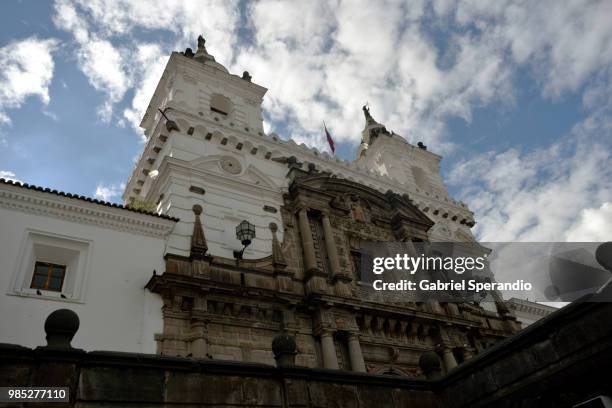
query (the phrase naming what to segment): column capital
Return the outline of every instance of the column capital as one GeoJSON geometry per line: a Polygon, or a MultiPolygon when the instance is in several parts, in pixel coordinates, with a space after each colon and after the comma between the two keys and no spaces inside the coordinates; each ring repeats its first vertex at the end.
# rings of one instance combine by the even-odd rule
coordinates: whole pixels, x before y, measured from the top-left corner
{"type": "Polygon", "coordinates": [[[347,331],[347,336],[348,340],[359,340],[360,338],[360,333],[357,331],[349,331],[348,333],[347,331]]]}
{"type": "Polygon", "coordinates": [[[305,204],[299,203],[295,205],[294,209],[294,213],[297,214],[301,212],[302,211],[307,211],[311,208],[305,204]]]}
{"type": "Polygon", "coordinates": [[[318,326],[320,327],[315,328],[314,333],[317,336],[324,337],[333,336],[335,332],[334,328],[328,327],[322,327],[318,326]]]}

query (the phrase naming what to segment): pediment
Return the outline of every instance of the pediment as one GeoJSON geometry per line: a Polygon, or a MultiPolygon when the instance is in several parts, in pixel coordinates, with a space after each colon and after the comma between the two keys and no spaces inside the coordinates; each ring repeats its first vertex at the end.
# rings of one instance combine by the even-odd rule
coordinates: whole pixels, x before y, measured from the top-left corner
{"type": "Polygon", "coordinates": [[[252,181],[255,185],[266,188],[277,189],[278,187],[270,177],[269,177],[256,167],[252,165],[249,165],[245,173],[246,178],[252,181]]]}
{"type": "MultiPolygon", "coordinates": [[[[399,215],[425,226],[431,227],[434,223],[430,218],[413,204],[406,195],[402,196],[391,191],[384,193],[354,181],[333,177],[328,174],[314,174],[298,178],[292,186],[293,189],[298,189],[302,186],[332,197],[331,205],[337,208],[345,209],[351,213],[357,208],[356,215],[362,212],[369,213],[386,214],[387,218],[395,217],[399,215]]],[[[370,217],[366,214],[366,222],[370,217]]]]}
{"type": "Polygon", "coordinates": [[[257,188],[272,189],[277,191],[278,187],[273,180],[255,166],[251,164],[245,165],[242,159],[229,155],[213,155],[195,159],[189,162],[190,168],[197,171],[215,175],[215,177],[226,182],[235,183],[247,184],[257,188]]]}
{"type": "Polygon", "coordinates": [[[190,168],[208,171],[215,171],[215,172],[219,170],[219,164],[223,155],[213,155],[211,156],[201,157],[193,160],[189,162],[190,168]]]}

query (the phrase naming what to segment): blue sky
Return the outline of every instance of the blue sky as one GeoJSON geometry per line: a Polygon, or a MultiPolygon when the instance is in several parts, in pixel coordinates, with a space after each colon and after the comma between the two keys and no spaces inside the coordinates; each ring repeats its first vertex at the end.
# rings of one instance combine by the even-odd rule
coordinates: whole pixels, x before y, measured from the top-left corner
{"type": "Polygon", "coordinates": [[[0,174],[21,181],[119,202],[121,190],[143,145],[138,122],[171,51],[195,46],[198,33],[206,35],[208,51],[235,74],[249,69],[254,81],[270,89],[264,101],[266,130],[326,150],[320,123],[325,120],[338,145],[337,153],[347,161],[354,157],[363,123],[361,106],[368,101],[375,118],[412,142],[422,141],[433,151],[444,156],[442,171],[452,195],[466,202],[477,215],[476,234],[483,240],[609,240],[612,229],[612,3],[600,1],[569,2],[543,1],[529,4],[502,0],[490,3],[466,1],[310,2],[284,2],[75,0],[35,1],[4,2],[0,22],[0,174]]]}

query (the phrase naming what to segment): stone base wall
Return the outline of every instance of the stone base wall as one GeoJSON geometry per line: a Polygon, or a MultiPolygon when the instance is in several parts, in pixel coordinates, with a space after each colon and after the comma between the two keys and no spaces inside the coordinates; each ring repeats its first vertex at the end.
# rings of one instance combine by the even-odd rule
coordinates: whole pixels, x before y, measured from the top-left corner
{"type": "Polygon", "coordinates": [[[0,345],[0,386],[70,386],[71,403],[58,406],[85,407],[159,407],[163,406],[184,407],[314,407],[401,407],[412,406],[437,408],[441,406],[428,381],[369,375],[329,370],[301,368],[282,368],[266,365],[122,353],[65,351],[50,350],[42,348],[32,350],[15,346],[0,345]]]}
{"type": "MultiPolygon", "coordinates": [[[[513,407],[529,408],[550,407],[570,407],[600,395],[612,396],[612,383],[607,373],[612,364],[612,302],[573,303],[442,375],[430,375],[425,379],[290,366],[282,368],[263,364],[113,352],[85,352],[73,349],[41,347],[34,349],[0,343],[0,387],[51,386],[65,386],[70,388],[71,403],[57,406],[85,407],[277,407],[420,407],[424,408],[513,407]]],[[[596,298],[612,299],[612,285],[596,298]]]]}

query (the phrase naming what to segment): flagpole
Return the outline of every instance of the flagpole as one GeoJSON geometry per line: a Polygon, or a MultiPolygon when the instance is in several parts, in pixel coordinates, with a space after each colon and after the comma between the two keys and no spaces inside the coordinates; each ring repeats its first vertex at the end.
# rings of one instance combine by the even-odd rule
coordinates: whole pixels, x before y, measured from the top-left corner
{"type": "Polygon", "coordinates": [[[325,135],[331,151],[333,156],[334,154],[335,156],[335,144],[329,132],[326,127],[325,121],[323,120],[325,135]]]}

